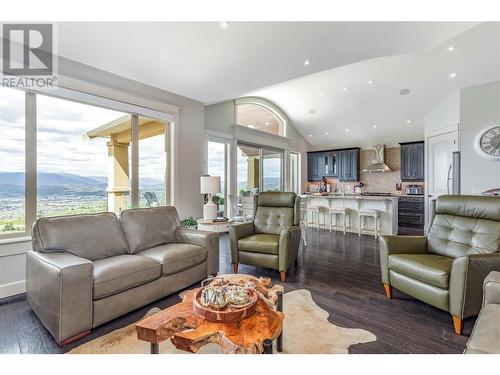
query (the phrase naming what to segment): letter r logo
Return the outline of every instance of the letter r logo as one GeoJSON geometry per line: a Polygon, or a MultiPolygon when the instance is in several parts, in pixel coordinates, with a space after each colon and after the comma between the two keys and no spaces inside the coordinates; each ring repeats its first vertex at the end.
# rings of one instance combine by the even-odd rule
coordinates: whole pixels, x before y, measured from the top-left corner
{"type": "Polygon", "coordinates": [[[3,44],[2,48],[3,58],[3,73],[10,75],[30,76],[53,75],[53,28],[52,24],[3,24],[3,44]]]}

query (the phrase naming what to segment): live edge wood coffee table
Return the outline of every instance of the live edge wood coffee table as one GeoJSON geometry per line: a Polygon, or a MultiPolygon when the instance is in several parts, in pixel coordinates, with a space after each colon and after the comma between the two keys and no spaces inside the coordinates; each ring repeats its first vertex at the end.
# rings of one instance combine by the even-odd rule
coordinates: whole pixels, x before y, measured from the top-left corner
{"type": "Polygon", "coordinates": [[[256,278],[250,275],[232,274],[221,276],[233,283],[250,281],[254,283],[257,294],[256,311],[252,316],[234,323],[219,323],[207,321],[203,316],[196,314],[193,310],[193,299],[199,288],[185,292],[182,302],[161,311],[142,320],[136,324],[137,339],[151,343],[151,354],[159,354],[159,343],[169,339],[177,349],[194,353],[209,342],[219,344],[225,353],[252,354],[263,353],[268,354],[272,353],[272,341],[277,339],[276,346],[278,351],[282,351],[283,303],[283,287],[278,285],[272,286],[269,278],[256,278]]]}

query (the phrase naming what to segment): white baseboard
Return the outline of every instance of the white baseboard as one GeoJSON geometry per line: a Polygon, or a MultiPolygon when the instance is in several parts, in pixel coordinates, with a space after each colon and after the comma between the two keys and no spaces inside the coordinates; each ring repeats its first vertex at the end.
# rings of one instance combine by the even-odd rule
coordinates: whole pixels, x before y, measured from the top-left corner
{"type": "Polygon", "coordinates": [[[3,298],[18,294],[24,293],[26,290],[26,284],[25,280],[21,280],[16,282],[5,284],[0,285],[0,298],[3,298]]]}

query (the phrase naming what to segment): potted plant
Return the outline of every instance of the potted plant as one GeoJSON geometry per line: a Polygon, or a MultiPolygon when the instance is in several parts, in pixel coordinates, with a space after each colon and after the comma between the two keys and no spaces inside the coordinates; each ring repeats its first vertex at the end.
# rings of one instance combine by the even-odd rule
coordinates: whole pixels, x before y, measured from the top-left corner
{"type": "Polygon", "coordinates": [[[189,217],[184,219],[181,221],[181,226],[187,228],[192,229],[196,229],[197,227],[197,221],[193,217],[189,217]]]}

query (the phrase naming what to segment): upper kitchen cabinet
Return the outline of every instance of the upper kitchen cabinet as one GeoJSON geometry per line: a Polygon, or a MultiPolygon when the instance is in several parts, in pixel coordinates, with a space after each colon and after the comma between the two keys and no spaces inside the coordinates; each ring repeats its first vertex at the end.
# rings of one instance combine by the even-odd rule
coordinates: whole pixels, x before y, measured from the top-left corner
{"type": "Polygon", "coordinates": [[[418,142],[414,142],[400,143],[401,147],[401,178],[403,182],[424,181],[424,144],[423,140],[418,142]]]}
{"type": "Polygon", "coordinates": [[[339,167],[340,172],[338,177],[342,181],[359,181],[359,164],[360,152],[359,147],[355,149],[343,150],[337,152],[339,156],[339,167]]]}
{"type": "Polygon", "coordinates": [[[308,152],[308,181],[318,181],[322,179],[322,177],[333,178],[337,178],[343,181],[357,181],[359,178],[359,148],[354,149],[322,151],[320,152],[308,152]]]}

